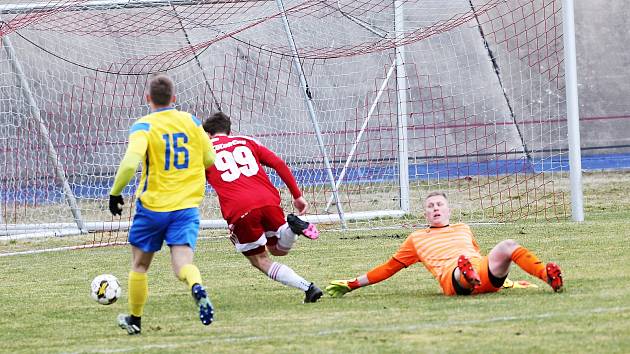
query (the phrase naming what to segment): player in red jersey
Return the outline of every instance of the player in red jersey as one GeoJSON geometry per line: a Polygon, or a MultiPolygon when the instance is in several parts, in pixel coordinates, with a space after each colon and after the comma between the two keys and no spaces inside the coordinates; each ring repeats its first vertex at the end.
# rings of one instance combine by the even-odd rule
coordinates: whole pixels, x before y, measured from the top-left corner
{"type": "Polygon", "coordinates": [[[220,111],[206,120],[203,125],[205,131],[210,135],[216,153],[215,164],[206,170],[206,179],[217,193],[222,214],[229,226],[232,241],[237,251],[247,257],[251,264],[272,279],[286,285],[300,289],[305,292],[304,302],[315,302],[324,294],[315,284],[306,280],[297,274],[288,266],[271,260],[267,252],[275,256],[284,256],[289,252],[300,234],[310,239],[318,239],[319,233],[315,225],[304,221],[290,213],[285,220],[284,212],[280,205],[280,195],[269,179],[262,166],[266,166],[275,170],[291,192],[294,206],[301,216],[306,212],[308,205],[301,192],[294,177],[285,162],[274,153],[251,137],[231,135],[231,122],[229,117],[220,111]]]}

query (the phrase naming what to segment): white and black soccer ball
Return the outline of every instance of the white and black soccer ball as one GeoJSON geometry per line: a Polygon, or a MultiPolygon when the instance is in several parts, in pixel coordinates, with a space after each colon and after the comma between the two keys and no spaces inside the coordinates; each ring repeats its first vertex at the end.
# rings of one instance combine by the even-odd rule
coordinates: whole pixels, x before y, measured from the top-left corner
{"type": "Polygon", "coordinates": [[[109,305],[115,303],[122,293],[122,289],[118,280],[114,275],[108,274],[103,274],[95,277],[91,284],[91,289],[90,294],[93,299],[99,303],[105,305],[109,305]]]}

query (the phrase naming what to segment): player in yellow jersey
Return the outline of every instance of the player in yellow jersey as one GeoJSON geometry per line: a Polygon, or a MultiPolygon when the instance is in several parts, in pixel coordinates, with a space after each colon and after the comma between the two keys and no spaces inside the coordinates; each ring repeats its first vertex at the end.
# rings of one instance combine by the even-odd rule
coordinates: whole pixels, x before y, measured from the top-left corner
{"type": "Polygon", "coordinates": [[[433,192],[428,195],[424,202],[425,216],[430,226],[426,229],[416,231],[410,234],[390,260],[374,268],[365,274],[350,280],[333,280],[325,290],[330,296],[339,297],[350,291],[385,280],[404,268],[418,262],[422,263],[438,281],[445,295],[464,295],[495,292],[501,289],[506,280],[512,261],[528,273],[539,278],[549,284],[555,292],[562,290],[563,282],[560,267],[554,263],[549,263],[545,266],[534,254],[513,240],[504,240],[499,243],[485,256],[480,255],[480,249],[468,225],[462,223],[450,225],[450,210],[445,193],[433,192]]]}
{"type": "Polygon", "coordinates": [[[200,272],[192,262],[199,228],[199,205],[205,194],[205,169],[214,163],[215,154],[212,145],[199,120],[189,113],[176,110],[172,105],[175,101],[173,81],[167,75],[157,75],[150,80],[146,99],[153,112],[137,120],[131,127],[129,133],[129,144],[118,169],[110,195],[109,209],[113,215],[121,215],[123,202],[121,192],[135,174],[138,164],[142,161],[142,175],[137,191],[136,212],[128,236],[132,249],[132,263],[128,284],[129,289],[128,302],[130,314],[118,315],[118,325],[132,335],[141,333],[141,318],[148,295],[148,285],[147,272],[155,252],[160,250],[165,241],[170,248],[172,268],[178,278],[187,283],[198,306],[200,319],[205,326],[213,321],[213,307],[202,284],[200,272]]]}

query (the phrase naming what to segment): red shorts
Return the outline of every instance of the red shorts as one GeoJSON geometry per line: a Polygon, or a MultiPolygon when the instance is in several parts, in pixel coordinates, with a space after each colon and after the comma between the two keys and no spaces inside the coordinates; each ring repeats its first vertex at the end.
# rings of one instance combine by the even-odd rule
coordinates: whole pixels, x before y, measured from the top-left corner
{"type": "Polygon", "coordinates": [[[265,250],[265,245],[274,246],[277,242],[277,230],[286,223],[284,212],[280,206],[266,206],[260,208],[254,209],[243,215],[232,224],[229,227],[231,234],[230,239],[234,245],[237,251],[242,253],[247,256],[253,255],[261,253],[265,250]]]}

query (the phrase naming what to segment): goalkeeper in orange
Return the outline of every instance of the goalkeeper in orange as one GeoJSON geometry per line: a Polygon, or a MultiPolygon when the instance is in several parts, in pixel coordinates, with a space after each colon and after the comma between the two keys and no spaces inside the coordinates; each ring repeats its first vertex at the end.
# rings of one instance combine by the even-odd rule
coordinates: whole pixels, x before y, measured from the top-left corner
{"type": "Polygon", "coordinates": [[[450,208],[445,194],[441,192],[432,192],[426,198],[424,204],[425,216],[428,222],[428,228],[411,233],[392,257],[387,261],[355,279],[331,281],[325,290],[331,297],[340,297],[353,290],[380,282],[392,276],[402,269],[418,262],[422,263],[438,281],[445,295],[465,295],[496,292],[501,289],[508,274],[512,261],[528,273],[546,282],[556,293],[562,289],[563,281],[560,267],[552,262],[545,265],[530,251],[513,240],[505,240],[498,243],[486,256],[482,256],[478,245],[468,225],[462,223],[450,224],[450,208]]]}

